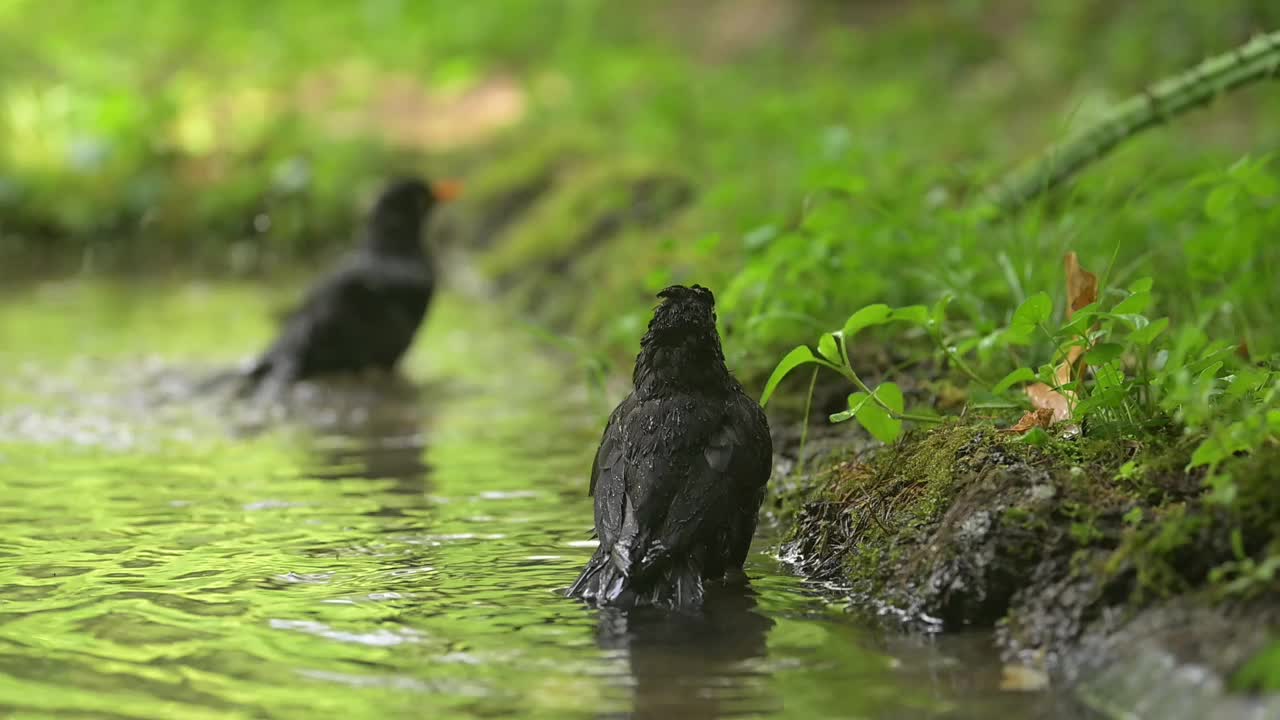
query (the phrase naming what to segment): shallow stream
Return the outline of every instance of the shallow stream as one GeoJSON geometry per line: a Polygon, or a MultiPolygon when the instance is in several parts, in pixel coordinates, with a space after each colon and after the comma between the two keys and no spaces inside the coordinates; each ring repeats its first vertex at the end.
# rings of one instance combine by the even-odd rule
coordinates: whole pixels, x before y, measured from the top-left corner
{"type": "Polygon", "coordinates": [[[954,718],[1070,716],[1051,695],[1000,691],[1001,669],[985,634],[940,639],[900,635],[857,623],[785,571],[765,530],[748,564],[754,593],[721,595],[702,621],[601,613],[559,595],[591,552],[591,502],[585,493],[590,457],[613,398],[586,391],[580,373],[499,308],[448,295],[441,298],[400,380],[301,388],[284,411],[192,392],[195,378],[243,359],[270,337],[272,311],[291,295],[284,289],[229,285],[78,282],[4,291],[0,304],[0,714],[22,716],[164,718],[362,717],[635,717],[954,718]]]}

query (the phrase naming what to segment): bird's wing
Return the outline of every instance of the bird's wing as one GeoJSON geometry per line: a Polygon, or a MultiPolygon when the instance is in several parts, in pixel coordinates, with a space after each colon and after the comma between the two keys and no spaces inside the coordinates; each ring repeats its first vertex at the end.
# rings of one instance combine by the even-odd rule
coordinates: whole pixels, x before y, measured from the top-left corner
{"type": "Polygon", "coordinates": [[[730,473],[741,442],[736,429],[727,422],[722,408],[689,411],[684,401],[655,401],[644,402],[633,416],[625,419],[627,443],[621,460],[626,472],[620,484],[622,491],[602,508],[613,514],[609,527],[618,528],[612,547],[616,563],[630,572],[644,572],[665,560],[668,556],[685,552],[709,521],[715,523],[723,520],[713,514],[729,512],[725,502],[730,473]]]}
{"type": "Polygon", "coordinates": [[[772,472],[773,456],[772,442],[765,413],[757,402],[743,393],[738,393],[729,413],[729,420],[741,440],[737,446],[741,451],[734,454],[730,470],[739,491],[763,491],[772,472]]]}
{"type": "Polygon", "coordinates": [[[624,413],[632,398],[628,397],[613,411],[606,424],[598,450],[594,457],[588,491],[588,496],[594,496],[601,477],[608,474],[615,468],[620,468],[623,454],[623,445],[618,428],[617,418],[624,413]]]}
{"type": "Polygon", "coordinates": [[[417,309],[425,290],[430,290],[426,280],[406,274],[371,273],[361,266],[347,266],[313,288],[300,307],[291,314],[277,344],[277,348],[330,365],[360,364],[361,356],[375,354],[377,350],[368,345],[381,337],[395,337],[395,333],[369,333],[369,327],[388,329],[404,324],[406,332],[419,321],[410,308],[417,309]],[[316,354],[353,356],[347,359],[336,357],[314,358],[316,354]]]}
{"type": "Polygon", "coordinates": [[[767,492],[767,485],[772,469],[772,444],[764,412],[756,402],[742,393],[738,393],[729,410],[729,424],[734,427],[741,441],[731,459],[728,474],[731,482],[730,495],[735,507],[730,520],[725,529],[724,550],[729,567],[740,567],[747,557],[755,530],[758,513],[767,492]]]}
{"type": "Polygon", "coordinates": [[[720,416],[711,431],[702,438],[692,455],[688,470],[672,499],[659,536],[659,541],[666,551],[678,551],[688,547],[708,522],[718,524],[726,520],[731,510],[729,501],[735,489],[734,471],[742,464],[742,458],[750,451],[746,446],[748,438],[743,437],[730,416],[720,416]],[[722,513],[727,517],[712,517],[722,513]]]}
{"type": "Polygon", "coordinates": [[[619,404],[610,417],[594,460],[589,488],[589,493],[595,497],[595,532],[604,547],[610,547],[616,540],[623,521],[622,510],[628,474],[627,457],[631,449],[627,441],[627,418],[634,414],[637,403],[634,396],[629,396],[619,404]]]}

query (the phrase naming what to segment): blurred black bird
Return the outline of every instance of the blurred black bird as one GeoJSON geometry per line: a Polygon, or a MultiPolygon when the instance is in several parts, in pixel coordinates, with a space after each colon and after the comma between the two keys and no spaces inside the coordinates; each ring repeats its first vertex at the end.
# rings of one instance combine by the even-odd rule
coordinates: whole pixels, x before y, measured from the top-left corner
{"type": "Polygon", "coordinates": [[[244,376],[252,387],[265,383],[273,387],[316,376],[376,369],[391,371],[410,346],[428,308],[435,284],[432,262],[420,236],[434,206],[458,195],[458,183],[443,182],[430,185],[413,177],[392,182],[381,192],[365,228],[361,245],[330,274],[310,289],[302,304],[286,318],[278,338],[249,368],[244,376]]]}
{"type": "Polygon", "coordinates": [[[593,464],[590,491],[595,497],[595,529],[600,546],[567,594],[603,605],[627,607],[650,606],[693,612],[702,604],[705,581],[745,579],[741,571],[749,549],[772,465],[772,447],[765,414],[727,370],[715,321],[714,296],[706,287],[671,286],[662,292],[635,363],[632,393],[619,404],[609,419],[593,464]]]}

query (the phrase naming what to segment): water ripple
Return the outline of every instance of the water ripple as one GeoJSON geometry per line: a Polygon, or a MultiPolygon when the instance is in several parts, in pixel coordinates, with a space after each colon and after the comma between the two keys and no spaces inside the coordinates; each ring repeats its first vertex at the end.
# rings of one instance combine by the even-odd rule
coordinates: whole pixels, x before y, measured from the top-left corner
{"type": "Polygon", "coordinates": [[[573,389],[559,359],[523,351],[517,364],[471,328],[499,327],[524,351],[534,347],[497,308],[444,295],[406,373],[428,382],[362,380],[300,387],[280,405],[239,405],[193,393],[193,379],[265,341],[270,329],[258,315],[265,288],[95,288],[84,283],[0,306],[0,330],[26,339],[20,361],[0,348],[0,695],[0,707],[19,716],[154,718],[295,717],[714,717],[782,713],[790,717],[941,717],[963,706],[968,716],[1026,716],[1031,698],[1000,696],[997,658],[953,651],[942,640],[886,653],[884,636],[831,613],[808,587],[785,574],[763,541],[749,568],[757,594],[733,596],[698,621],[591,610],[561,594],[596,546],[584,483],[604,410],[573,389]],[[151,347],[168,354],[143,358],[136,349],[151,347]]]}

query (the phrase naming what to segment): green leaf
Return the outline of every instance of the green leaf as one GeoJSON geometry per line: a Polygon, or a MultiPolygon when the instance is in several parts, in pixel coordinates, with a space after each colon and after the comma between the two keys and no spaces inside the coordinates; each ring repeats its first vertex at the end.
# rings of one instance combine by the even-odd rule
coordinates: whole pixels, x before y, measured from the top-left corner
{"type": "Polygon", "coordinates": [[[1052,302],[1047,293],[1041,292],[1030,297],[1019,306],[1014,314],[1006,334],[1007,341],[1013,344],[1029,344],[1032,335],[1038,327],[1048,320],[1052,312],[1052,302]]]}
{"type": "Polygon", "coordinates": [[[1237,527],[1232,530],[1230,539],[1233,552],[1237,560],[1245,560],[1249,555],[1245,552],[1243,534],[1241,528],[1237,527]]]}
{"type": "Polygon", "coordinates": [[[1096,318],[1101,319],[1109,319],[1117,321],[1122,324],[1124,328],[1131,332],[1142,328],[1150,324],[1150,320],[1143,315],[1132,313],[1118,314],[1107,312],[1100,312],[1096,314],[1096,318]]]}
{"type": "Polygon", "coordinates": [[[1246,172],[1240,174],[1240,178],[1248,192],[1259,199],[1268,200],[1274,200],[1280,193],[1280,182],[1268,172],[1265,166],[1253,166],[1246,172]]]}
{"type": "Polygon", "coordinates": [[[1250,367],[1245,367],[1238,370],[1232,375],[1225,379],[1229,382],[1227,393],[1229,397],[1242,398],[1259,389],[1270,377],[1270,372],[1262,368],[1250,367]]]}
{"type": "Polygon", "coordinates": [[[848,318],[842,330],[843,337],[847,341],[863,328],[884,323],[889,320],[892,310],[887,304],[874,304],[863,307],[848,318]]]}
{"type": "Polygon", "coordinates": [[[1097,381],[1097,385],[1100,390],[1108,390],[1123,387],[1125,376],[1121,369],[1117,367],[1118,363],[1099,363],[1095,370],[1095,376],[1097,381]]]}
{"type": "Polygon", "coordinates": [[[1197,383],[1211,382],[1215,380],[1219,370],[1223,367],[1224,363],[1219,360],[1211,363],[1202,369],[1199,373],[1197,379],[1197,383]]]}
{"type": "Polygon", "coordinates": [[[931,329],[939,330],[945,321],[947,308],[954,297],[951,293],[947,293],[938,300],[933,306],[929,323],[931,329]]]}
{"type": "Polygon", "coordinates": [[[1021,367],[1012,371],[996,384],[993,390],[993,394],[1000,394],[1006,391],[1017,383],[1034,381],[1037,378],[1035,373],[1031,368],[1021,367]]]}
{"type": "Polygon", "coordinates": [[[1069,322],[1062,325],[1053,333],[1055,338],[1074,336],[1083,336],[1088,332],[1088,328],[1093,325],[1098,314],[1099,303],[1094,302],[1075,312],[1069,322]]]}
{"type": "Polygon", "coordinates": [[[833,333],[824,333],[821,337],[818,344],[818,350],[821,355],[832,362],[839,365],[843,365],[844,361],[841,355],[836,337],[833,333]]]}
{"type": "Polygon", "coordinates": [[[1048,433],[1042,427],[1033,427],[1020,438],[1020,441],[1026,444],[1037,446],[1043,446],[1048,444],[1051,439],[1048,433]]]}
{"type": "MultiPolygon", "coordinates": [[[[873,401],[861,403],[855,415],[859,423],[875,438],[886,444],[893,443],[902,433],[902,422],[873,401]]],[[[896,413],[902,413],[904,405],[901,389],[894,383],[884,383],[874,390],[876,397],[887,405],[896,413]]]]}
{"type": "Polygon", "coordinates": [[[1147,346],[1169,327],[1170,321],[1168,317],[1164,317],[1152,322],[1146,326],[1134,331],[1129,334],[1128,338],[1131,343],[1142,346],[1147,346]]]}
{"type": "MultiPolygon", "coordinates": [[[[1238,488],[1231,473],[1213,473],[1206,477],[1204,482],[1212,489],[1206,498],[1209,503],[1225,506],[1229,506],[1235,502],[1238,495],[1238,488]]],[[[1234,582],[1227,585],[1228,592],[1235,585],[1246,578],[1239,578],[1234,582]]]]}
{"type": "Polygon", "coordinates": [[[1205,201],[1204,210],[1208,217],[1219,222],[1228,222],[1234,218],[1234,210],[1235,200],[1239,191],[1235,183],[1219,185],[1209,194],[1205,201]]]}
{"type": "MultiPolygon", "coordinates": [[[[1137,477],[1139,468],[1137,461],[1133,460],[1129,460],[1123,463],[1114,477],[1117,480],[1128,480],[1137,477]]],[[[1141,518],[1141,512],[1139,512],[1139,518],[1141,518]]]]}
{"type": "Polygon", "coordinates": [[[1199,358],[1186,364],[1187,369],[1192,372],[1199,372],[1215,363],[1220,367],[1224,360],[1235,354],[1238,348],[1238,344],[1220,340],[1211,343],[1199,351],[1199,358]]]}
{"type": "Polygon", "coordinates": [[[1053,388],[1057,385],[1056,368],[1053,364],[1043,364],[1037,371],[1036,375],[1039,380],[1053,388]]]}
{"type": "Polygon", "coordinates": [[[870,395],[864,392],[856,392],[849,395],[847,399],[847,410],[833,414],[829,416],[829,421],[833,423],[843,422],[855,417],[870,400],[870,395]]]}
{"type": "Polygon", "coordinates": [[[1131,283],[1128,289],[1131,293],[1137,293],[1148,292],[1152,289],[1154,282],[1153,278],[1149,277],[1143,277],[1131,283]]]}
{"type": "Polygon", "coordinates": [[[1216,465],[1231,455],[1231,451],[1217,436],[1210,436],[1203,441],[1194,452],[1187,467],[1189,470],[1203,465],[1216,465]]]}
{"type": "Polygon", "coordinates": [[[916,325],[925,325],[929,322],[930,316],[929,311],[924,305],[913,305],[894,309],[891,314],[890,320],[907,322],[916,325]]]}
{"type": "Polygon", "coordinates": [[[874,392],[875,397],[877,398],[890,408],[893,412],[899,414],[903,413],[905,409],[904,396],[899,386],[895,383],[889,382],[885,382],[877,387],[874,392]]]}
{"type": "Polygon", "coordinates": [[[764,406],[785,376],[798,366],[819,361],[809,347],[801,345],[790,351],[778,364],[767,381],[761,397],[760,404],[764,406]]]}
{"type": "Polygon", "coordinates": [[[1091,348],[1085,355],[1087,362],[1092,365],[1102,365],[1112,361],[1119,357],[1123,353],[1124,347],[1118,343],[1101,343],[1091,348]]]}
{"type": "Polygon", "coordinates": [[[1139,314],[1145,312],[1150,305],[1152,300],[1152,296],[1150,292],[1138,292],[1129,296],[1116,305],[1111,311],[1114,315],[1139,314]]]}

